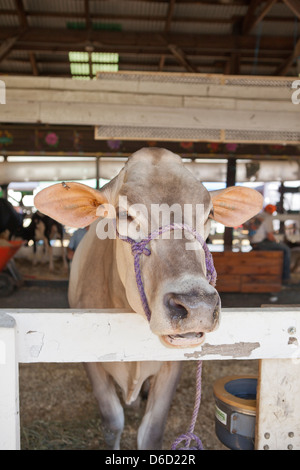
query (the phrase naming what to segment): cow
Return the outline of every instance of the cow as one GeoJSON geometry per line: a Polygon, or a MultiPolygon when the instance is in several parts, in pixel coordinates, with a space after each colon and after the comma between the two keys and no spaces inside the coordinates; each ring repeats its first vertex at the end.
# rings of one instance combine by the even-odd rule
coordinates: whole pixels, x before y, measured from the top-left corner
{"type": "Polygon", "coordinates": [[[3,198],[0,198],[0,238],[4,238],[8,240],[17,239],[21,239],[27,242],[32,241],[33,243],[34,257],[34,264],[36,261],[36,243],[40,240],[44,242],[44,248],[48,251],[49,259],[49,270],[54,271],[53,253],[50,241],[54,239],[58,239],[61,241],[63,265],[66,270],[68,267],[63,245],[63,226],[55,220],[45,215],[38,212],[34,213],[31,217],[30,224],[26,227],[23,226],[24,218],[24,214],[18,213],[10,202],[3,198]]]}
{"type": "Polygon", "coordinates": [[[31,222],[27,227],[23,227],[20,234],[22,238],[28,242],[33,240],[34,259],[34,263],[36,263],[36,245],[37,241],[43,241],[44,245],[44,249],[47,250],[49,258],[49,268],[50,272],[54,272],[53,250],[50,242],[54,239],[59,239],[61,243],[61,255],[63,262],[64,269],[68,269],[68,267],[63,244],[64,235],[63,230],[63,225],[51,218],[37,211],[31,217],[31,222]]]}
{"type": "MultiPolygon", "coordinates": [[[[208,281],[204,251],[199,244],[198,249],[186,249],[187,237],[175,237],[175,230],[166,237],[148,238],[150,223],[152,234],[160,228],[160,216],[149,221],[152,204],[158,204],[163,208],[176,204],[183,208],[187,204],[193,208],[187,212],[184,226],[202,232],[204,240],[209,235],[211,219],[231,227],[241,224],[261,210],[263,197],[254,190],[242,187],[229,187],[221,191],[209,193],[204,186],[182,163],[181,157],[165,149],[145,148],[134,153],[116,177],[98,191],[78,183],[57,184],[41,191],[35,198],[35,205],[42,212],[69,226],[82,227],[91,226],[75,253],[70,275],[69,292],[69,303],[71,308],[104,308],[129,309],[146,317],[145,311],[135,272],[135,259],[132,254],[131,245],[137,247],[138,240],[148,240],[142,251],[151,256],[140,256],[140,266],[145,295],[150,312],[149,327],[168,347],[188,347],[199,346],[205,339],[205,335],[217,328],[220,317],[220,300],[217,290],[208,281]],[[117,236],[103,237],[102,228],[111,216],[115,224],[117,236]],[[202,222],[197,225],[196,208],[199,204],[202,208],[202,222]]],[[[163,433],[170,404],[180,376],[181,362],[149,362],[93,363],[85,364],[101,414],[104,435],[108,448],[119,449],[124,422],[123,408],[116,392],[115,382],[121,387],[125,404],[131,404],[136,400],[145,382],[151,377],[146,410],[137,434],[138,449],[161,449],[163,433]]]]}
{"type": "Polygon", "coordinates": [[[19,234],[22,228],[23,220],[23,215],[18,213],[10,202],[4,198],[0,198],[0,234],[3,234],[3,238],[10,239],[19,234]]]}

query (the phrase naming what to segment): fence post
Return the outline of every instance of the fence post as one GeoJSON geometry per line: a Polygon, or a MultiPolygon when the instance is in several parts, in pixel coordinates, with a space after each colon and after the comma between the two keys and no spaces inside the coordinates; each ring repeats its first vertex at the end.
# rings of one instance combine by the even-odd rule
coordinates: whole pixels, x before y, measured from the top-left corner
{"type": "Polygon", "coordinates": [[[260,361],[257,402],[256,433],[256,437],[255,446],[257,450],[300,450],[300,358],[291,359],[264,359],[260,361]]]}
{"type": "Polygon", "coordinates": [[[16,450],[20,449],[20,432],[19,409],[19,394],[18,365],[16,355],[16,343],[15,339],[16,331],[16,324],[15,319],[0,311],[0,414],[1,418],[0,423],[0,450],[16,450]]]}

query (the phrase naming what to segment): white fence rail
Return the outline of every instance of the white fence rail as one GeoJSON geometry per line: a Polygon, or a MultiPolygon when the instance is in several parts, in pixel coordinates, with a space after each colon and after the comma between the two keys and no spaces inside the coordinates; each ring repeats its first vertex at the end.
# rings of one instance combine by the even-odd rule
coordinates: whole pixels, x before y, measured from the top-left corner
{"type": "Polygon", "coordinates": [[[20,449],[18,363],[57,362],[95,362],[159,360],[192,360],[261,359],[258,402],[256,449],[300,449],[300,308],[292,307],[279,308],[223,309],[221,323],[218,330],[207,335],[206,342],[197,348],[185,349],[175,349],[164,346],[156,335],[151,333],[148,322],[138,315],[118,310],[0,310],[0,449],[20,449]]]}

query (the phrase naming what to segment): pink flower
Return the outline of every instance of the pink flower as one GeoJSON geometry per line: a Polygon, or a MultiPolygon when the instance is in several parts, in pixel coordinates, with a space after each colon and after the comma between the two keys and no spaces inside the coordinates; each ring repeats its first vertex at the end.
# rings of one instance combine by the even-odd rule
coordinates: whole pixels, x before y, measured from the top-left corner
{"type": "Polygon", "coordinates": [[[238,146],[238,144],[234,143],[230,143],[226,144],[226,146],[227,150],[231,152],[235,152],[238,146]]]}
{"type": "Polygon", "coordinates": [[[57,145],[59,140],[58,135],[53,132],[51,132],[47,134],[45,138],[45,142],[50,146],[55,146],[57,145]]]}
{"type": "Polygon", "coordinates": [[[210,143],[206,146],[211,150],[209,151],[214,152],[218,151],[219,147],[219,143],[217,143],[211,142],[213,143],[210,143]]]}
{"type": "Polygon", "coordinates": [[[122,141],[120,140],[107,140],[107,144],[110,149],[113,150],[119,150],[122,144],[122,141]]]}
{"type": "Polygon", "coordinates": [[[193,144],[194,146],[193,142],[182,142],[181,141],[180,146],[183,148],[188,150],[189,149],[193,149],[193,144]]]}

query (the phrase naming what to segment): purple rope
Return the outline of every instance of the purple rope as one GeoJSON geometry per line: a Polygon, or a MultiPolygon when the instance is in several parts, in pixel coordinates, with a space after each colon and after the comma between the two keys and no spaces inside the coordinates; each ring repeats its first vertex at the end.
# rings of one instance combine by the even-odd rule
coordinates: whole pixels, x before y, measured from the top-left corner
{"type": "Polygon", "coordinates": [[[201,441],[198,436],[194,434],[194,430],[197,418],[199,411],[201,400],[201,388],[202,366],[202,361],[198,361],[197,367],[196,378],[196,393],[194,407],[191,421],[190,426],[188,430],[185,434],[180,435],[173,443],[170,450],[203,450],[203,446],[201,441]],[[185,441],[184,447],[177,448],[179,444],[184,441],[185,441]],[[192,441],[195,441],[195,447],[190,447],[192,441]]]}
{"type": "Polygon", "coordinates": [[[186,230],[194,236],[201,245],[204,250],[207,274],[207,279],[214,287],[216,283],[217,274],[215,270],[212,256],[204,240],[198,232],[194,229],[185,224],[174,223],[160,228],[154,231],[146,238],[138,242],[129,237],[123,237],[117,232],[117,236],[122,240],[128,242],[131,246],[132,253],[134,257],[134,266],[137,285],[144,311],[149,322],[152,314],[151,313],[145,293],[141,272],[140,263],[140,257],[143,253],[148,257],[151,253],[150,249],[145,247],[150,241],[158,237],[165,232],[178,229],[186,230]]]}
{"type": "MultiPolygon", "coordinates": [[[[167,231],[175,230],[177,229],[186,230],[194,236],[201,245],[205,253],[206,273],[207,281],[215,287],[217,275],[214,265],[212,256],[204,240],[198,232],[194,229],[185,224],[174,223],[160,228],[154,231],[146,238],[138,242],[129,237],[123,237],[116,231],[118,237],[122,240],[128,242],[131,246],[132,253],[134,257],[134,266],[137,285],[145,314],[150,323],[151,313],[146,296],[141,274],[140,261],[140,257],[143,253],[148,257],[151,253],[150,249],[145,246],[151,241],[167,231]]],[[[202,361],[198,361],[196,381],[196,394],[194,408],[190,426],[186,434],[183,434],[176,439],[172,445],[171,449],[176,450],[178,445],[183,441],[185,441],[185,446],[177,450],[203,450],[203,446],[201,440],[193,433],[201,402],[201,387],[202,361]],[[195,441],[197,447],[190,447],[191,441],[195,441]]]]}

